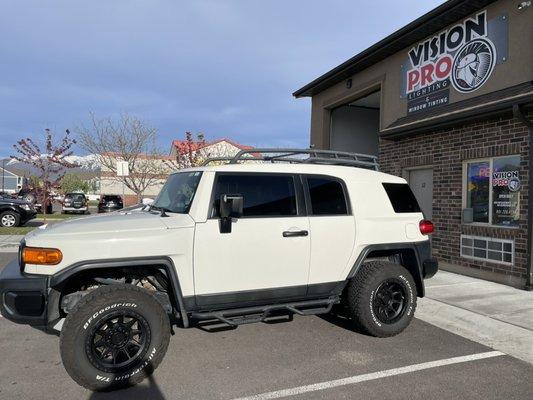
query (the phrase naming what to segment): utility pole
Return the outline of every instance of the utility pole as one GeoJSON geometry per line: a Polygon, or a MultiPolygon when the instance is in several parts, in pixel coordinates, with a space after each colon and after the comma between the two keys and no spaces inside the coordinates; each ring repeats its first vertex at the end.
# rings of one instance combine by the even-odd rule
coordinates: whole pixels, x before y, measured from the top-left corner
{"type": "Polygon", "coordinates": [[[5,190],[5,186],[4,184],[5,178],[5,159],[6,158],[2,159],[2,192],[6,191],[5,190]]]}

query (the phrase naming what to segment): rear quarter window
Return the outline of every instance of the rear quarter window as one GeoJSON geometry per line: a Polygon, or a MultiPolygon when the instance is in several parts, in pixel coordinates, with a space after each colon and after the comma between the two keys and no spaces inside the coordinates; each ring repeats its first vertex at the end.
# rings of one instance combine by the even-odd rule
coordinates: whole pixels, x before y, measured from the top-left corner
{"type": "Polygon", "coordinates": [[[409,213],[422,212],[415,197],[408,184],[400,183],[383,183],[383,186],[396,213],[409,213]]]}

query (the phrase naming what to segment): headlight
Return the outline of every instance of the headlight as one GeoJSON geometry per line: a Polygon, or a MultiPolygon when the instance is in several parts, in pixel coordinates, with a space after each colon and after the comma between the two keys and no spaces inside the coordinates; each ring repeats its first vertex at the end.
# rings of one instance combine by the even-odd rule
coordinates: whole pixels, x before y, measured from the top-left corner
{"type": "Polygon", "coordinates": [[[22,262],[25,264],[50,265],[55,265],[59,264],[62,260],[62,252],[58,249],[47,248],[27,247],[22,248],[22,262]]]}
{"type": "Polygon", "coordinates": [[[21,204],[21,208],[27,211],[31,211],[32,209],[31,205],[27,204],[23,204],[22,206],[21,204]]]}

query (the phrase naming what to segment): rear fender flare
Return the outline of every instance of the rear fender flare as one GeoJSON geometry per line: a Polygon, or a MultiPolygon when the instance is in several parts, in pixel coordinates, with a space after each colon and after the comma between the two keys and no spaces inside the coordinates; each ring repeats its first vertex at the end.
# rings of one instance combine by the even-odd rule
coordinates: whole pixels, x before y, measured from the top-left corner
{"type": "MultiPolygon", "coordinates": [[[[420,252],[416,243],[391,243],[387,244],[381,244],[369,245],[362,250],[350,271],[346,279],[349,280],[355,276],[371,252],[382,251],[407,250],[412,251],[416,259],[416,268],[407,268],[415,281],[419,297],[424,297],[425,293],[422,263],[420,252]]],[[[427,242],[421,242],[424,244],[427,242]]]]}

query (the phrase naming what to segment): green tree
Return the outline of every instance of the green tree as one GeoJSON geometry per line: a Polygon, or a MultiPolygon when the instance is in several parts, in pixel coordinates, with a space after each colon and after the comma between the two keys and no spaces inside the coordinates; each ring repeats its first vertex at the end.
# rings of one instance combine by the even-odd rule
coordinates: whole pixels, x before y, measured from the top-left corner
{"type": "Polygon", "coordinates": [[[64,193],[80,191],[86,193],[90,191],[91,187],[90,183],[86,180],[83,179],[78,175],[74,173],[67,173],[62,179],[60,183],[61,191],[64,193]]]}

